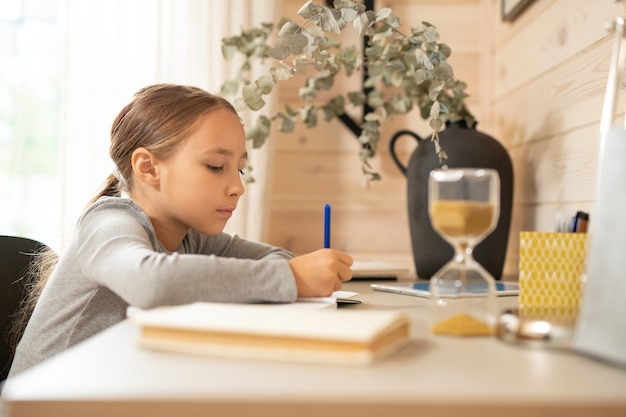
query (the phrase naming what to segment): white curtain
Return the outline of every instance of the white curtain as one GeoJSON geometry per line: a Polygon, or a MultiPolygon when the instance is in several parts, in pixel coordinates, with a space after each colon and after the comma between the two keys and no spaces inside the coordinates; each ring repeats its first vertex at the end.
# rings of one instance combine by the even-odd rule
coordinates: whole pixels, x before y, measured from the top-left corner
{"type": "MultiPolygon", "coordinates": [[[[64,9],[67,31],[67,74],[64,90],[65,126],[63,150],[63,218],[64,242],[71,236],[77,217],[111,171],[112,165],[108,156],[110,126],[117,113],[140,87],[159,82],[167,82],[194,85],[216,93],[229,70],[221,55],[221,37],[238,34],[242,28],[275,20],[282,0],[67,0],[64,9]]],[[[271,175],[271,144],[260,150],[250,151],[256,183],[249,185],[226,231],[254,240],[264,240],[271,175]]],[[[245,122],[250,115],[242,115],[245,122]]]]}

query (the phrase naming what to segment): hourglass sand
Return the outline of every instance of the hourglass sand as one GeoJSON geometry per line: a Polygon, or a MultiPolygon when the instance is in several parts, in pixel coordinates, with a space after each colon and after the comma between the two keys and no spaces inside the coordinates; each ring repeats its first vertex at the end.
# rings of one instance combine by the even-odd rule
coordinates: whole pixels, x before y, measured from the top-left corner
{"type": "Polygon", "coordinates": [[[500,187],[498,172],[492,169],[463,168],[465,169],[438,169],[431,172],[429,180],[429,212],[433,228],[454,248],[455,256],[430,279],[431,299],[431,330],[436,333],[462,335],[491,334],[496,320],[495,301],[495,279],[473,258],[473,248],[495,229],[499,216],[500,187]]]}

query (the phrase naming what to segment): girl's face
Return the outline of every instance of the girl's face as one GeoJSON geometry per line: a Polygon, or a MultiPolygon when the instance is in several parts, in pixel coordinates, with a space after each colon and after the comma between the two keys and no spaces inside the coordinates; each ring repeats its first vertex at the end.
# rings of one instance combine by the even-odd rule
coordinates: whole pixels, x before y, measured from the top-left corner
{"type": "Polygon", "coordinates": [[[235,210],[240,196],[245,192],[240,172],[246,163],[247,158],[245,133],[239,118],[228,109],[216,109],[199,119],[197,129],[172,156],[159,162],[157,167],[160,179],[156,194],[156,200],[149,215],[157,231],[157,235],[166,248],[174,251],[190,228],[209,235],[221,233],[235,210]]]}

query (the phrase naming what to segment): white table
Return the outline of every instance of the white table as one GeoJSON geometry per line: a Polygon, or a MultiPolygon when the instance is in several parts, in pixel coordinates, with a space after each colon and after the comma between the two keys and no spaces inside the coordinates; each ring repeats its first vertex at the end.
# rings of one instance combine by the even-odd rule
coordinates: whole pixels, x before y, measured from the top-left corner
{"type": "MultiPolygon", "coordinates": [[[[134,345],[138,330],[129,322],[123,322],[14,378],[6,384],[3,395],[11,417],[64,416],[153,416],[302,416],[500,416],[626,416],[626,371],[574,353],[524,348],[504,343],[492,337],[465,339],[430,335],[426,326],[427,301],[419,298],[371,291],[368,283],[348,283],[343,289],[359,292],[363,304],[349,308],[406,311],[414,318],[412,342],[397,354],[375,365],[366,367],[340,367],[188,356],[141,350],[134,345]]],[[[514,307],[517,297],[500,298],[502,307],[514,307]]]]}

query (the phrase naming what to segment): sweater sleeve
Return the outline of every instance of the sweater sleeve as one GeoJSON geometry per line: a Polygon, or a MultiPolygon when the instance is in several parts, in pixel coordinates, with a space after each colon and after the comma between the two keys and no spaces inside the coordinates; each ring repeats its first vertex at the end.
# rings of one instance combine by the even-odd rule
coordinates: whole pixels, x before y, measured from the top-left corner
{"type": "Polygon", "coordinates": [[[181,253],[163,253],[147,218],[141,219],[143,212],[131,203],[120,202],[103,205],[95,205],[83,215],[78,224],[78,257],[81,261],[82,275],[111,290],[130,305],[142,308],[152,308],[157,306],[184,304],[198,301],[247,303],[270,302],[290,302],[295,300],[297,292],[293,275],[287,260],[293,257],[290,253],[274,247],[222,234],[202,237],[192,232],[188,237],[187,248],[183,243],[181,253]]]}
{"type": "Polygon", "coordinates": [[[254,259],[293,259],[293,254],[283,249],[262,243],[255,242],[240,238],[236,235],[232,236],[225,233],[213,236],[206,236],[192,230],[184,240],[182,246],[185,253],[194,253],[227,257],[254,259]]]}

